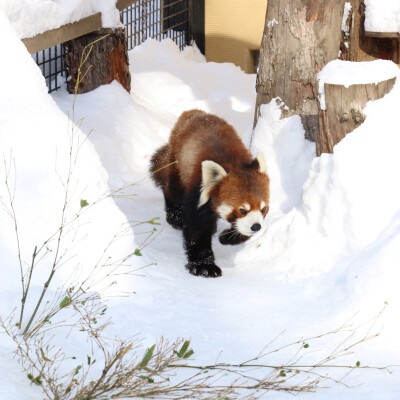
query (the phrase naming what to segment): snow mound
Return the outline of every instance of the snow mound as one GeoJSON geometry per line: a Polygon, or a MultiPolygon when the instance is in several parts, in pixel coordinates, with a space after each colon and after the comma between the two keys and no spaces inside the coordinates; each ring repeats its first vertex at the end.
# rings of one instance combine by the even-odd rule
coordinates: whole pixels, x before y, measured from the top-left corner
{"type": "MultiPolygon", "coordinates": [[[[2,50],[13,54],[13,62],[1,63],[0,68],[2,90],[0,94],[0,141],[2,152],[2,161],[0,195],[5,204],[9,206],[9,197],[4,182],[7,174],[11,191],[15,190],[14,205],[18,221],[22,259],[28,265],[35,246],[39,247],[49,237],[56,232],[60,226],[65,195],[65,187],[70,167],[70,149],[74,151],[80,146],[78,158],[71,161],[74,171],[70,179],[68,206],[65,211],[65,220],[70,222],[81,209],[81,200],[86,200],[90,206],[109,192],[107,181],[108,177],[91,143],[86,140],[86,136],[75,126],[72,134],[72,124],[48,94],[43,76],[24,46],[16,36],[4,14],[0,11],[1,40],[2,50]]],[[[54,284],[64,284],[76,267],[83,274],[88,273],[101,256],[103,250],[122,226],[126,226],[127,221],[112,199],[108,197],[93,206],[87,208],[77,222],[65,230],[61,253],[74,243],[73,248],[67,257],[75,256],[70,264],[58,271],[54,278],[54,284]],[[102,229],[104,223],[110,228],[107,232],[102,229]]],[[[9,282],[18,281],[18,269],[14,268],[17,246],[12,219],[3,211],[0,215],[0,252],[4,264],[3,273],[9,276],[10,281],[1,280],[0,291],[14,288],[9,282]]],[[[48,254],[38,268],[37,272],[33,277],[33,285],[43,285],[43,277],[50,268],[52,256],[48,254]]],[[[113,257],[134,247],[131,239],[123,238],[114,244],[109,255],[113,257]]],[[[48,243],[49,252],[55,251],[56,242],[48,243]]]]}
{"type": "Polygon", "coordinates": [[[347,88],[352,85],[359,84],[377,84],[380,82],[399,76],[399,68],[394,62],[387,60],[378,60],[362,62],[355,62],[340,60],[333,60],[326,65],[318,74],[317,76],[319,83],[320,106],[322,110],[326,109],[324,83],[331,84],[342,85],[347,88]]]}

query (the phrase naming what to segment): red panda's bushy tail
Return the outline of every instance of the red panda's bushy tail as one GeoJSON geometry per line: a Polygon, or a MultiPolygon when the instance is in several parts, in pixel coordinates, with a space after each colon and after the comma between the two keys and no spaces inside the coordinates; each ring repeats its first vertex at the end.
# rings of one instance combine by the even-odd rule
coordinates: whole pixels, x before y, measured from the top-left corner
{"type": "Polygon", "coordinates": [[[153,180],[158,187],[162,187],[166,184],[167,180],[168,168],[167,166],[169,162],[169,146],[170,145],[166,144],[160,148],[152,155],[151,162],[150,171],[152,175],[153,180]]]}

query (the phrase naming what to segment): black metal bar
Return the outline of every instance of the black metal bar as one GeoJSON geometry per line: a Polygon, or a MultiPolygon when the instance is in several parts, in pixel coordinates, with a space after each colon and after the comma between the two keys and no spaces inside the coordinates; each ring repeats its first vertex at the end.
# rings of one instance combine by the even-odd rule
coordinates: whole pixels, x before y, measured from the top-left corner
{"type": "Polygon", "coordinates": [[[176,28],[179,27],[185,24],[185,20],[184,22],[179,23],[168,28],[163,30],[162,33],[165,33],[169,31],[173,31],[175,27],[176,28]]]}
{"type": "Polygon", "coordinates": [[[183,3],[183,0],[176,0],[178,1],[174,1],[166,4],[161,7],[164,9],[165,9],[169,7],[173,6],[180,3],[183,3]]]}
{"type": "Polygon", "coordinates": [[[187,41],[190,45],[191,41],[195,41],[197,46],[203,55],[205,52],[205,4],[204,0],[189,0],[189,24],[187,41]]]}

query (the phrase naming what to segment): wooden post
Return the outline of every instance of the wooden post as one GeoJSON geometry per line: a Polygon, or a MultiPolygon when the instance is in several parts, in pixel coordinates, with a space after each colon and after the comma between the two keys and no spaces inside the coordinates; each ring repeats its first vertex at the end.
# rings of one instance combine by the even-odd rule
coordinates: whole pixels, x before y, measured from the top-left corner
{"type": "Polygon", "coordinates": [[[336,84],[324,84],[326,109],[320,111],[320,129],[316,144],[317,155],[324,153],[332,153],[334,145],[344,138],[346,134],[352,131],[365,120],[365,116],[362,111],[368,101],[382,98],[386,94],[393,88],[396,78],[392,78],[378,83],[366,84],[357,84],[346,87],[336,84]]]}
{"type": "Polygon", "coordinates": [[[67,74],[67,88],[69,93],[74,93],[82,53],[86,46],[86,53],[88,53],[90,44],[98,40],[93,47],[87,59],[81,69],[81,79],[78,89],[78,93],[85,93],[93,90],[101,85],[107,84],[111,82],[115,79],[129,92],[131,87],[131,78],[129,70],[129,64],[124,29],[122,28],[111,29],[107,28],[103,28],[69,41],[65,43],[65,63],[67,74]],[[107,37],[100,39],[107,34],[107,37]]]}

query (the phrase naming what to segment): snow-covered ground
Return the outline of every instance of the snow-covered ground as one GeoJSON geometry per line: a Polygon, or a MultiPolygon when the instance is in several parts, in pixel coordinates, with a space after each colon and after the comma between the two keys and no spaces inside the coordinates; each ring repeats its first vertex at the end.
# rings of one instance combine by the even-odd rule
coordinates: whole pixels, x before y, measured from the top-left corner
{"type": "MultiPolygon", "coordinates": [[[[75,120],[84,119],[76,137],[83,143],[86,134],[93,131],[81,149],[72,185],[71,214],[79,210],[81,198],[91,204],[107,190],[138,183],[127,188],[123,197],[108,198],[91,208],[72,235],[81,237],[72,253],[77,255],[58,270],[50,288],[49,298],[64,284],[78,264],[80,274],[88,273],[114,233],[128,221],[143,221],[159,217],[162,224],[159,234],[142,252],[143,256],[130,259],[134,269],[149,265],[134,275],[124,275],[118,279],[118,290],[133,293],[128,297],[113,298],[107,312],[114,322],[109,332],[127,338],[139,332],[147,347],[163,336],[172,340],[178,337],[190,338],[196,364],[244,361],[255,356],[273,339],[279,336],[270,349],[339,328],[348,320],[357,328],[353,341],[362,340],[365,335],[381,332],[377,338],[363,342],[353,352],[334,361],[340,365],[380,366],[400,364],[400,294],[398,288],[400,276],[400,158],[397,153],[400,146],[400,82],[384,98],[366,105],[366,122],[335,146],[334,153],[315,158],[314,144],[306,141],[299,116],[281,120],[279,107],[274,103],[264,106],[252,140],[251,152],[265,151],[271,183],[271,200],[266,229],[243,245],[226,248],[213,240],[217,264],[223,269],[223,277],[216,279],[195,278],[184,269],[185,257],[180,233],[165,223],[162,194],[148,178],[149,159],[156,148],[166,142],[171,128],[182,111],[196,107],[214,113],[228,120],[238,131],[246,144],[250,143],[255,100],[255,76],[246,74],[231,64],[207,63],[195,48],[188,47],[182,53],[172,41],[157,42],[150,40],[130,52],[132,87],[131,96],[116,82],[76,98],[75,120]],[[386,310],[375,320],[384,306],[386,310]]],[[[0,63],[0,146],[7,164],[14,158],[16,171],[15,205],[21,242],[22,259],[28,264],[35,246],[58,228],[64,191],[58,176],[68,170],[69,134],[73,97],[62,90],[50,97],[40,72],[0,11],[0,45],[5,54],[13,54],[12,61],[0,63]]],[[[400,389],[400,370],[394,366],[392,375],[382,370],[357,368],[342,381],[352,388],[326,381],[317,394],[301,393],[300,398],[372,400],[379,399],[397,400],[400,389]]],[[[0,252],[1,256],[0,315],[4,317],[20,304],[21,293],[14,227],[6,212],[0,212],[0,252]]],[[[42,399],[40,388],[32,385],[11,355],[13,344],[0,332],[0,399],[42,399]]],[[[340,333],[311,342],[302,362],[313,363],[320,361],[343,341],[346,335],[340,333]]],[[[122,237],[110,251],[111,257],[121,257],[139,246],[144,238],[142,226],[122,237]]],[[[49,265],[45,259],[35,272],[29,308],[37,297],[48,274],[49,265]]],[[[85,344],[78,335],[58,339],[67,354],[76,354],[85,344]]],[[[263,362],[280,365],[294,354],[288,349],[271,355],[263,362]]],[[[5,169],[1,160],[0,194],[5,203],[8,197],[4,183],[5,169]]],[[[290,398],[289,394],[270,392],[268,399],[290,398]]],[[[336,379],[341,379],[348,371],[330,371],[336,379]]]]}

